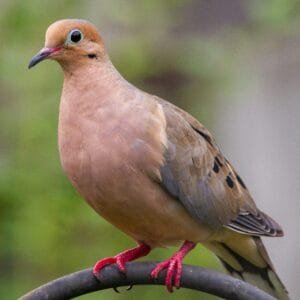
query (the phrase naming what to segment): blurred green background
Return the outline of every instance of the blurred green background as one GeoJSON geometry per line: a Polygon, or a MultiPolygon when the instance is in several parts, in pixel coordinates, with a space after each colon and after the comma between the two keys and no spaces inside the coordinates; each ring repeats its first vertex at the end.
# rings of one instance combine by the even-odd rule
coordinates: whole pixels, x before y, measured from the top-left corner
{"type": "MultiPolygon", "coordinates": [[[[238,86],[240,93],[256,80],[257,71],[253,65],[260,50],[265,54],[258,57],[263,61],[274,48],[279,49],[287,40],[296,42],[299,38],[300,2],[295,0],[259,1],[234,0],[222,1],[173,0],[129,1],[116,0],[106,1],[36,1],[0,0],[0,118],[1,122],[0,141],[0,299],[14,299],[45,282],[68,273],[92,266],[97,259],[115,254],[126,248],[134,246],[134,242],[95,214],[75,192],[61,170],[57,148],[57,127],[58,107],[63,77],[58,65],[52,62],[43,63],[31,71],[26,70],[29,60],[43,45],[45,30],[53,21],[64,18],[85,18],[96,24],[102,33],[113,63],[128,80],[146,91],[159,95],[188,110],[216,134],[218,140],[223,124],[220,120],[223,110],[246,100],[241,97],[233,97],[238,86]]],[[[120,295],[111,290],[84,296],[80,299],[215,299],[207,295],[200,297],[198,292],[181,289],[170,296],[163,287],[135,287],[129,292],[122,289],[120,295]]],[[[222,270],[215,257],[199,245],[184,262],[222,270]]],[[[146,260],[161,260],[169,257],[175,249],[156,249],[146,260]]],[[[292,294],[297,295],[300,288],[290,280],[284,279],[292,294]]],[[[283,278],[300,278],[299,270],[291,273],[286,269],[283,278]]],[[[278,211],[277,217],[284,226],[285,219],[278,211]]],[[[221,145],[229,152],[224,135],[221,145]]],[[[292,237],[291,241],[299,247],[299,241],[292,237]]],[[[247,173],[247,166],[243,167],[243,174],[247,173]]],[[[293,209],[287,208],[287,213],[293,209]]]]}

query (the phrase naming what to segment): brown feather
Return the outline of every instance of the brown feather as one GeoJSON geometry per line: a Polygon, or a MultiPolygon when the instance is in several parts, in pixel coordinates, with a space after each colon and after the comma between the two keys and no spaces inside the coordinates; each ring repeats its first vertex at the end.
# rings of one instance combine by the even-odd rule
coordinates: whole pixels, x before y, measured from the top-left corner
{"type": "MultiPolygon", "coordinates": [[[[225,159],[208,130],[199,122],[187,113],[175,106],[161,99],[156,98],[163,107],[166,116],[168,144],[172,154],[166,153],[166,161],[163,172],[168,168],[168,174],[172,172],[172,179],[178,186],[177,197],[181,192],[182,202],[184,197],[188,198],[190,203],[183,203],[194,217],[198,218],[201,223],[206,223],[216,227],[230,224],[232,220],[236,219],[243,210],[256,215],[258,211],[247,189],[229,162],[225,159]],[[195,214],[195,207],[199,207],[202,212],[203,216],[195,214]],[[199,191],[199,184],[202,189],[207,189],[207,196],[199,191]],[[205,198],[209,202],[205,205],[205,198]]],[[[238,230],[243,231],[242,224],[238,230]]]]}
{"type": "Polygon", "coordinates": [[[47,31],[44,51],[38,53],[31,62],[30,67],[47,58],[58,61],[64,72],[64,83],[60,106],[59,123],[59,149],[62,166],[73,185],[82,196],[100,215],[136,240],[147,244],[152,247],[172,245],[185,240],[193,242],[202,242],[217,254],[232,273],[251,273],[255,269],[263,282],[267,281],[266,290],[272,289],[270,282],[282,290],[267,254],[259,238],[254,238],[253,235],[263,235],[276,236],[283,235],[279,225],[265,214],[258,210],[244,183],[235,170],[222,154],[209,131],[191,115],[177,107],[157,97],[143,92],[126,81],[113,66],[106,52],[102,39],[94,26],[87,21],[79,20],[61,20],[51,25],[47,31]],[[83,37],[78,44],[67,42],[70,31],[75,29],[81,31],[83,37]],[[268,278],[261,272],[267,268],[268,278]]]}

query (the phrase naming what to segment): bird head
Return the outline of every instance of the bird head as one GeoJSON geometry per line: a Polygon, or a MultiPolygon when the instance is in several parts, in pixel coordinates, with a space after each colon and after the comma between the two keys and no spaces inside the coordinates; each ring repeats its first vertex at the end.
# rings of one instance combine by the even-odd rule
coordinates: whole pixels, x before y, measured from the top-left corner
{"type": "Polygon", "coordinates": [[[97,60],[101,60],[106,56],[103,42],[95,26],[88,21],[75,19],[68,19],[57,21],[50,25],[46,32],[44,47],[31,59],[28,67],[29,69],[45,59],[50,59],[58,61],[64,69],[65,69],[74,65],[78,65],[86,63],[86,61],[97,60]]]}

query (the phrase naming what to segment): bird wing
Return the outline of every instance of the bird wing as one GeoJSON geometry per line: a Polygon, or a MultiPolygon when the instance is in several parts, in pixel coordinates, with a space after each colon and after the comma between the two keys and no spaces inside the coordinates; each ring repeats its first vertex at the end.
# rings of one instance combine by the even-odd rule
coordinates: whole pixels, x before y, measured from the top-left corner
{"type": "Polygon", "coordinates": [[[165,190],[182,203],[182,204],[193,217],[202,224],[206,224],[216,229],[225,226],[235,231],[251,235],[274,236],[282,235],[282,231],[279,225],[272,219],[264,213],[258,210],[250,194],[242,180],[231,165],[221,153],[212,136],[209,132],[203,125],[190,115],[172,104],[161,99],[155,99],[161,104],[164,112],[167,124],[167,146],[164,164],[161,168],[161,184],[165,190]]]}

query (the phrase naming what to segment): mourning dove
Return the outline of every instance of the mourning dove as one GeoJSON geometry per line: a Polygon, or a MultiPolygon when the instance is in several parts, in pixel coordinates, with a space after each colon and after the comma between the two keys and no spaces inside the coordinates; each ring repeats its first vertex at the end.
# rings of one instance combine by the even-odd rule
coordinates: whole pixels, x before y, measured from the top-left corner
{"type": "Polygon", "coordinates": [[[107,265],[116,263],[122,272],[126,271],[125,266],[127,262],[146,255],[154,248],[182,244],[181,248],[169,259],[158,264],[150,275],[155,279],[163,269],[167,269],[165,283],[169,291],[179,287],[183,258],[194,248],[197,243],[201,243],[215,253],[230,274],[255,285],[280,299],[288,299],[287,292],[276,273],[264,246],[260,236],[282,236],[283,232],[280,226],[270,217],[257,208],[247,188],[235,170],[222,154],[209,131],[188,113],[161,98],[144,92],[127,82],[113,66],[106,51],[101,37],[94,25],[84,20],[70,19],[57,21],[50,26],[46,33],[45,46],[30,61],[29,68],[46,59],[56,60],[61,66],[64,73],[64,80],[59,113],[59,150],[62,167],[75,188],[94,210],[108,221],[130,236],[138,243],[137,247],[97,262],[93,270],[95,275],[101,280],[100,271],[107,265]]]}

